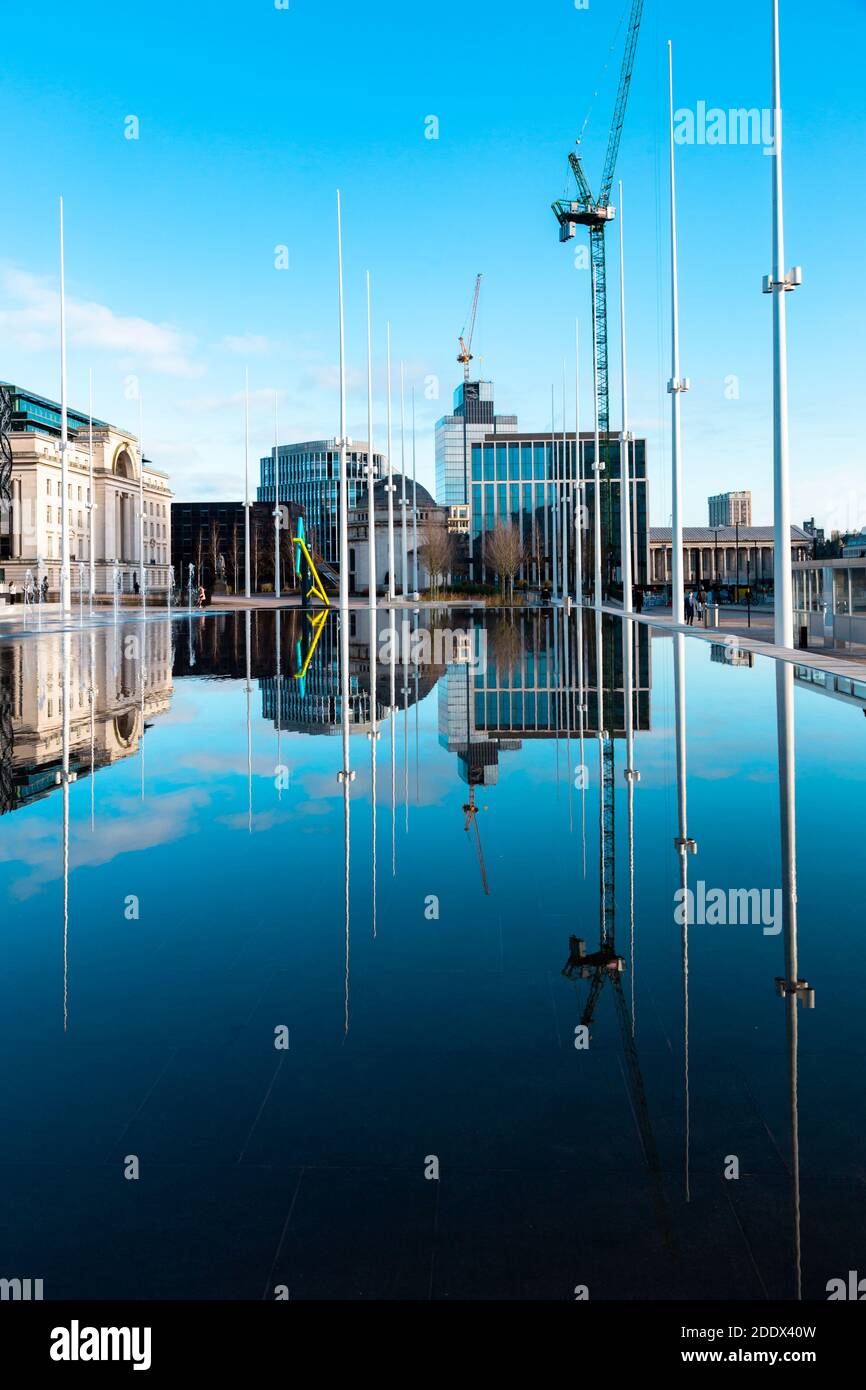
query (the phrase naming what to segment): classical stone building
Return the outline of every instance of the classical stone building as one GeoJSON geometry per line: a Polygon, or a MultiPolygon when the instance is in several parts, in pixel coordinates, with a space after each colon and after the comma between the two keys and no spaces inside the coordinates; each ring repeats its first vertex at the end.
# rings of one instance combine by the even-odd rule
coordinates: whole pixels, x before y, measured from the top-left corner
{"type": "MultiPolygon", "coordinates": [[[[137,437],[103,421],[92,421],[92,458],[90,421],[79,411],[70,410],[67,455],[71,583],[74,602],[81,586],[88,593],[91,544],[94,558],[94,592],[111,595],[115,584],[125,593],[132,592],[145,573],[147,594],[165,595],[171,580],[171,493],[167,475],[144,460],[143,479],[137,437]],[[142,564],[139,505],[143,504],[143,568],[142,564]]],[[[62,507],[59,404],[3,382],[0,387],[11,407],[11,421],[4,441],[12,458],[7,499],[1,499],[0,566],[5,572],[5,585],[23,589],[29,573],[36,585],[46,576],[51,596],[59,594],[62,507]]]]}

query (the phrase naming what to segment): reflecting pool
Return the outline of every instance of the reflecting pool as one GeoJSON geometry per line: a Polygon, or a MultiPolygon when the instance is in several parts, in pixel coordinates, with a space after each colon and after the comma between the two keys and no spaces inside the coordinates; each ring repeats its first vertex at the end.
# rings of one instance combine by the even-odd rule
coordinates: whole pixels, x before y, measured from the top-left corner
{"type": "Polygon", "coordinates": [[[45,1298],[548,1299],[825,1298],[827,1281],[865,1267],[866,1065],[860,1020],[864,985],[862,862],[866,685],[591,612],[379,612],[376,635],[364,609],[340,618],[274,611],[120,621],[0,642],[0,1046],[0,1278],[42,1278],[45,1298]]]}

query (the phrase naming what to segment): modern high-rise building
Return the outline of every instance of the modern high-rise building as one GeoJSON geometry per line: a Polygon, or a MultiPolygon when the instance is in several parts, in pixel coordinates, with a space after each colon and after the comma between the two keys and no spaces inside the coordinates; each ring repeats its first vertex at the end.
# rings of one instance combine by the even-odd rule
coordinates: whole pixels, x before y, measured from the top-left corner
{"type": "MultiPolygon", "coordinates": [[[[520,531],[525,559],[518,577],[537,584],[553,582],[554,563],[559,574],[563,555],[562,529],[568,524],[568,559],[571,572],[575,563],[574,530],[577,512],[578,484],[574,432],[565,437],[537,434],[487,434],[471,446],[470,544],[477,577],[492,579],[486,556],[488,534],[499,524],[513,525],[520,531]]],[[[619,441],[611,438],[602,448],[602,576],[605,587],[620,581],[620,474],[619,441]]],[[[632,544],[634,584],[648,583],[648,506],[645,439],[636,439],[632,446],[632,544]]],[[[593,434],[580,432],[579,452],[584,501],[582,534],[584,588],[592,588],[595,499],[593,434]]]]}
{"type": "Polygon", "coordinates": [[[467,381],[460,383],[454,393],[454,412],[439,419],[435,428],[436,500],[441,504],[449,506],[470,503],[470,450],[473,443],[482,441],[487,435],[518,431],[517,416],[495,414],[493,390],[493,383],[489,381],[467,381]]]}
{"type": "MultiPolygon", "coordinates": [[[[555,558],[561,567],[563,512],[569,513],[569,535],[573,534],[577,495],[574,434],[552,438],[550,433],[519,433],[516,415],[496,415],[492,384],[488,381],[461,382],[454,393],[454,411],[436,424],[436,501],[451,507],[467,507],[470,572],[475,579],[489,581],[496,577],[486,559],[486,537],[499,523],[514,524],[520,532],[525,557],[517,578],[536,585],[552,582],[555,558]]],[[[602,572],[606,586],[619,579],[619,442],[612,437],[602,449],[602,572]]],[[[648,582],[648,515],[645,440],[636,440],[633,447],[633,572],[636,585],[648,582]]],[[[591,588],[593,566],[594,482],[592,472],[594,443],[592,433],[580,434],[580,453],[584,491],[584,581],[591,588]]],[[[575,559],[573,541],[568,558],[572,575],[575,559]]]]}
{"type": "Polygon", "coordinates": [[[724,493],[709,497],[709,526],[752,526],[752,499],[750,490],[724,493]]]}
{"type": "MultiPolygon", "coordinates": [[[[260,483],[257,490],[258,501],[296,503],[303,508],[307,535],[322,557],[331,564],[339,563],[339,482],[340,450],[337,438],[281,445],[260,460],[260,483]]],[[[367,494],[368,443],[349,440],[347,450],[348,505],[350,513],[367,494]]],[[[384,476],[386,462],[385,455],[373,451],[374,480],[384,476]]]]}

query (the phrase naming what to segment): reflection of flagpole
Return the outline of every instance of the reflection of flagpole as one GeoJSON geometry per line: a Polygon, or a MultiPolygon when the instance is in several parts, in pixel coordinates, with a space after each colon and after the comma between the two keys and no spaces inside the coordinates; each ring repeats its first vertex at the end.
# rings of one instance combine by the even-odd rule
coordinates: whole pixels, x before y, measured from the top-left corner
{"type": "Polygon", "coordinates": [[[405,446],[405,406],[404,383],[404,365],[401,360],[400,367],[400,420],[401,442],[401,497],[402,587],[402,598],[407,599],[409,592],[408,569],[408,560],[406,479],[405,446]]]}
{"type": "Polygon", "coordinates": [[[776,662],[777,723],[780,806],[780,840],[782,863],[782,888],[785,978],[776,978],[777,993],[785,999],[789,1065],[793,1233],[796,1299],[802,1299],[798,1093],[798,1002],[807,1008],[814,1008],[814,992],[805,980],[798,979],[796,821],[796,789],[793,690],[793,666],[784,662],[776,662]]]}
{"type": "Polygon", "coordinates": [[[246,609],[245,615],[246,679],[245,685],[246,693],[247,758],[248,802],[248,833],[252,834],[252,756],[251,733],[251,633],[250,629],[251,617],[250,609],[246,609]]]}
{"type": "Polygon", "coordinates": [[[391,837],[392,859],[392,877],[396,877],[396,847],[395,824],[396,800],[396,757],[395,736],[396,714],[396,644],[395,611],[392,607],[389,611],[390,639],[390,695],[391,777],[391,837]]]}
{"type": "Polygon", "coordinates": [[[628,800],[629,888],[630,942],[631,959],[630,964],[632,1007],[632,1032],[635,1028],[635,932],[634,887],[635,864],[634,855],[634,786],[641,776],[634,768],[634,634],[632,623],[625,618],[622,623],[622,635],[624,662],[624,682],[626,741],[626,766],[624,774],[627,784],[628,800]]]}
{"type": "Polygon", "coordinates": [[[145,656],[145,640],[147,629],[142,624],[141,649],[139,661],[141,697],[140,755],[140,800],[145,801],[145,656]]]}
{"type": "Polygon", "coordinates": [[[349,665],[348,614],[344,609],[340,619],[341,716],[342,732],[342,756],[343,766],[338,775],[338,781],[342,784],[344,807],[344,884],[345,906],[345,975],[344,998],[344,1033],[349,1033],[349,957],[350,935],[350,784],[355,774],[350,769],[349,728],[349,665]]]}
{"type": "Polygon", "coordinates": [[[372,841],[372,922],[374,940],[377,934],[377,746],[379,737],[377,699],[377,615],[374,607],[370,615],[371,622],[370,639],[370,722],[371,760],[371,819],[372,841]]]}
{"type": "Polygon", "coordinates": [[[689,1053],[688,932],[690,918],[688,888],[688,855],[697,853],[696,842],[688,836],[687,823],[686,720],[685,687],[685,653],[684,636],[680,631],[673,634],[674,647],[676,754],[678,816],[678,834],[674,844],[679,855],[683,921],[682,934],[684,1072],[685,1176],[685,1200],[690,1201],[690,1120],[689,1053]]]}
{"type": "Polygon", "coordinates": [[[281,662],[281,614],[279,608],[275,611],[276,633],[276,695],[277,717],[276,727],[277,739],[277,776],[278,800],[281,800],[282,780],[281,747],[281,691],[282,685],[281,662]]]}
{"type": "Polygon", "coordinates": [[[95,683],[95,633],[92,628],[89,635],[90,657],[90,686],[89,690],[90,706],[90,795],[91,831],[93,834],[95,827],[95,698],[96,694],[95,683]]]}
{"type": "Polygon", "coordinates": [[[62,732],[62,814],[63,818],[62,841],[63,881],[63,997],[64,1033],[68,1027],[68,935],[69,913],[69,793],[70,771],[70,659],[68,634],[64,631],[62,639],[63,701],[62,732]]]}
{"type": "Polygon", "coordinates": [[[596,668],[597,696],[597,725],[599,788],[599,881],[602,926],[601,935],[602,943],[607,941],[606,903],[604,869],[605,855],[604,800],[604,728],[605,718],[604,703],[603,622],[601,608],[597,606],[595,612],[596,668]]]}

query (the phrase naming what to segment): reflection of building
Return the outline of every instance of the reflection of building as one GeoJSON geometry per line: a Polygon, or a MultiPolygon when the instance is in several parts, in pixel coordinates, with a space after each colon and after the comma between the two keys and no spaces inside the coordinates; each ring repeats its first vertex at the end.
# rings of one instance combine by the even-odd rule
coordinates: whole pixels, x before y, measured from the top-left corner
{"type": "MultiPolygon", "coordinates": [[[[125,593],[133,591],[133,575],[140,577],[139,451],[136,436],[102,421],[93,420],[93,499],[90,493],[89,421],[81,411],[68,411],[69,442],[67,450],[70,554],[73,593],[79,588],[78,563],[90,564],[91,500],[96,592],[112,593],[115,563],[125,593]]],[[[59,592],[62,499],[61,494],[60,408],[57,403],[16,386],[0,383],[13,411],[9,440],[12,456],[10,508],[2,526],[5,578],[21,592],[29,569],[35,582],[47,575],[50,591],[59,592]]],[[[144,553],[148,592],[164,591],[169,584],[171,556],[171,496],[167,476],[145,460],[143,482],[144,553]]],[[[87,592],[90,576],[84,576],[83,589],[87,592]]]]}
{"type": "MultiPolygon", "coordinates": [[[[259,501],[272,503],[277,495],[282,502],[294,502],[303,508],[307,533],[316,549],[328,563],[339,563],[338,510],[340,451],[336,438],[295,444],[279,445],[276,460],[273,451],[260,460],[260,484],[257,491],[259,501]]],[[[368,446],[366,442],[348,441],[347,462],[348,504],[350,511],[365,499],[367,482],[368,446]]],[[[386,459],[383,455],[374,451],[373,464],[375,478],[384,475],[386,459]]]]}
{"type": "MultiPolygon", "coordinates": [[[[486,623],[486,659],[480,660],[480,646],[475,652],[473,666],[448,665],[447,678],[439,686],[439,742],[461,758],[461,771],[468,781],[496,782],[499,751],[519,749],[523,740],[576,737],[579,729],[581,700],[577,646],[579,627],[575,614],[566,620],[560,612],[521,612],[513,624],[506,618],[486,623]]],[[[622,621],[605,616],[603,624],[603,719],[599,720],[594,623],[587,609],[583,612],[584,736],[596,736],[600,727],[616,738],[625,736],[625,714],[622,621]]],[[[650,728],[651,646],[647,625],[632,625],[636,645],[634,718],[636,730],[650,728]]]]}
{"type": "Polygon", "coordinates": [[[732,527],[736,525],[751,527],[752,522],[752,499],[750,491],[725,492],[708,498],[709,527],[724,526],[732,527]]]}
{"type": "Polygon", "coordinates": [[[64,639],[69,647],[70,768],[80,777],[137,753],[148,721],[169,709],[172,690],[172,648],[170,624],[121,622],[116,626],[84,629],[68,634],[46,633],[37,640],[0,644],[0,700],[2,704],[2,812],[13,810],[56,789],[62,757],[64,670],[64,639]],[[139,643],[145,643],[141,662],[139,643]]]}
{"type": "MultiPolygon", "coordinates": [[[[682,529],[685,583],[759,585],[766,588],[772,588],[774,568],[774,531],[772,527],[686,527],[682,529]]],[[[671,584],[671,528],[654,528],[650,530],[651,585],[671,584]]],[[[806,560],[812,554],[812,538],[803,528],[791,525],[792,561],[806,560]]]]}
{"type": "MultiPolygon", "coordinates": [[[[304,614],[295,611],[281,614],[281,654],[278,678],[275,646],[272,638],[270,666],[259,676],[263,716],[285,731],[334,736],[342,731],[343,702],[341,689],[338,614],[322,615],[320,632],[304,614]]],[[[371,727],[370,681],[371,677],[369,612],[363,609],[349,611],[349,726],[351,734],[368,733],[371,727]]],[[[403,665],[396,660],[396,698],[401,708],[413,705],[430,693],[445,668],[422,662],[403,665]]],[[[376,701],[378,722],[387,716],[390,699],[390,665],[385,656],[388,620],[380,613],[376,670],[376,701]]]]}

